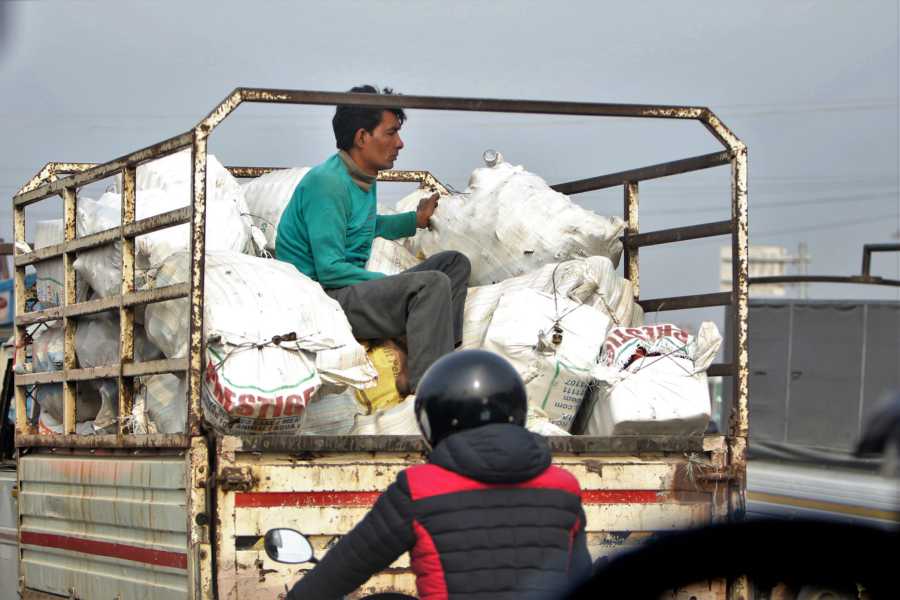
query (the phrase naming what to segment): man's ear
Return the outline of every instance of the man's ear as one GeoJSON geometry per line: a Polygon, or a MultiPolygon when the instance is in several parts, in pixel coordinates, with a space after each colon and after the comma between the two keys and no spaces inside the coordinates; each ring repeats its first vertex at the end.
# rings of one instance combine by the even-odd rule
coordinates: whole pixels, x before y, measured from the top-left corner
{"type": "Polygon", "coordinates": [[[361,149],[364,145],[366,140],[366,136],[370,133],[363,128],[359,128],[356,132],[354,136],[354,146],[361,149]]]}

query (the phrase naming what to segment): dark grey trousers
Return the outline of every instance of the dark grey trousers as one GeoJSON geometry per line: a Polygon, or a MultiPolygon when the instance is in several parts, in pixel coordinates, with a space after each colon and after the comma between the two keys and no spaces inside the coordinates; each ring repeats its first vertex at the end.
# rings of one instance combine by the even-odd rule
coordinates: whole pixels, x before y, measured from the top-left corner
{"type": "Polygon", "coordinates": [[[327,294],[339,302],[347,317],[356,338],[362,340],[406,337],[408,349],[408,367],[410,388],[414,391],[427,368],[440,357],[451,352],[462,340],[463,313],[471,267],[468,259],[460,252],[446,251],[434,255],[415,267],[398,274],[341,288],[326,290],[327,294]]]}

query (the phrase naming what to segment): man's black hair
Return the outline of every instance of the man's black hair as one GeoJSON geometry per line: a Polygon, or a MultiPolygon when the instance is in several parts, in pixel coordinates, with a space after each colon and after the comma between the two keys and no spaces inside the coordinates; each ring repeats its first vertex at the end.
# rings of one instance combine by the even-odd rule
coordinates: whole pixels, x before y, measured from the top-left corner
{"type": "MultiPolygon", "coordinates": [[[[359,129],[363,129],[371,133],[381,122],[384,110],[388,110],[396,116],[402,125],[407,118],[402,108],[393,108],[387,109],[358,106],[338,105],[332,123],[337,147],[342,150],[349,151],[353,146],[355,134],[359,129]]],[[[348,91],[352,93],[365,93],[391,95],[395,94],[391,88],[386,88],[382,90],[370,85],[355,86],[348,91]]]]}

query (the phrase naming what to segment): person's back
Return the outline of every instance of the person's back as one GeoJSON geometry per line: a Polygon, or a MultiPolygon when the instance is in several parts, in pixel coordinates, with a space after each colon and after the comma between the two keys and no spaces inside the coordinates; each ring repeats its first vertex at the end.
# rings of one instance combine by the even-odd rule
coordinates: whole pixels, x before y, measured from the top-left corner
{"type": "Polygon", "coordinates": [[[589,573],[590,565],[585,536],[585,519],[577,480],[565,470],[551,465],[551,454],[545,439],[523,428],[527,406],[521,381],[510,365],[500,357],[481,351],[465,351],[440,359],[424,376],[416,411],[425,437],[435,445],[428,463],[405,469],[380,497],[372,511],[324,557],[321,563],[292,589],[288,598],[336,598],[350,592],[409,550],[420,598],[553,598],[564,592],[573,578],[589,573]],[[481,388],[481,397],[471,392],[481,388]]]}
{"type": "Polygon", "coordinates": [[[519,426],[510,424],[493,424],[452,435],[434,449],[429,464],[409,468],[405,474],[405,482],[409,492],[416,540],[412,553],[412,563],[418,577],[419,597],[520,598],[528,591],[547,592],[538,596],[551,597],[566,588],[571,571],[583,569],[586,556],[575,556],[576,546],[584,546],[584,517],[577,480],[565,470],[550,465],[550,453],[545,440],[519,426]]]}

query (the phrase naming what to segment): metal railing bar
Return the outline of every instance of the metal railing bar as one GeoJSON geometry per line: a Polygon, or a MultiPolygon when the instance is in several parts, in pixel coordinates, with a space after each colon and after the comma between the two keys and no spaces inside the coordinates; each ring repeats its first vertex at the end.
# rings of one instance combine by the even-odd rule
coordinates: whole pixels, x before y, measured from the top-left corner
{"type": "Polygon", "coordinates": [[[735,372],[735,365],[732,363],[714,363],[709,366],[707,370],[707,375],[711,377],[716,377],[733,376],[735,372]]]}
{"type": "Polygon", "coordinates": [[[15,196],[13,200],[15,208],[29,205],[55,194],[59,193],[66,188],[79,187],[117,174],[126,167],[131,166],[135,167],[142,163],[157,159],[190,146],[193,138],[193,130],[136,151],[108,162],[99,164],[91,168],[76,174],[43,184],[33,190],[15,196]]]}
{"type": "Polygon", "coordinates": [[[62,435],[18,434],[16,438],[16,447],[91,448],[190,448],[190,436],[183,434],[130,434],[122,436],[112,435],[62,435]]]}
{"type": "Polygon", "coordinates": [[[590,178],[556,184],[550,187],[563,194],[571,195],[623,185],[627,182],[639,182],[713,167],[728,164],[731,159],[731,154],[728,150],[714,153],[687,158],[609,174],[590,178]]]}
{"type": "Polygon", "coordinates": [[[117,378],[121,370],[124,376],[131,377],[164,373],[181,373],[187,371],[188,363],[187,358],[175,358],[135,363],[104,365],[99,366],[38,373],[16,374],[15,385],[26,386],[90,380],[99,379],[112,379],[117,378]]]}
{"type": "Polygon", "coordinates": [[[896,243],[874,243],[870,244],[864,244],[863,248],[862,271],[863,276],[870,276],[871,260],[871,254],[875,252],[896,252],[900,251],[900,244],[896,243]]]}
{"type": "Polygon", "coordinates": [[[83,251],[115,242],[122,238],[133,238],[170,227],[190,222],[191,207],[187,206],[146,218],[124,226],[117,227],[79,238],[73,241],[37,249],[32,252],[15,256],[15,266],[25,266],[46,260],[56,258],[67,252],[83,251]]]}
{"type": "Polygon", "coordinates": [[[601,103],[529,100],[403,95],[390,96],[358,93],[250,88],[240,87],[230,94],[225,102],[229,102],[236,92],[240,97],[240,102],[324,105],[351,105],[378,108],[393,108],[467,111],[573,115],[590,116],[660,118],[669,119],[702,119],[708,111],[707,107],[689,106],[601,103]]]}
{"type": "Polygon", "coordinates": [[[119,308],[120,305],[129,306],[135,306],[187,297],[190,289],[188,283],[181,283],[152,289],[139,291],[124,295],[124,297],[118,295],[100,299],[70,305],[66,307],[55,307],[39,311],[30,312],[16,317],[16,326],[26,326],[60,319],[66,317],[73,317],[89,315],[119,308]]]}
{"type": "Polygon", "coordinates": [[[716,293],[702,294],[640,300],[639,303],[645,312],[651,312],[688,309],[694,308],[718,306],[726,306],[732,303],[732,292],[716,293]]]}
{"type": "Polygon", "coordinates": [[[867,276],[863,275],[843,276],[811,275],[789,275],[785,276],[777,276],[753,277],[748,280],[751,285],[758,284],[804,283],[840,283],[861,284],[894,286],[900,286],[900,280],[883,278],[878,276],[867,276]]]}
{"type": "Polygon", "coordinates": [[[635,248],[716,236],[729,234],[733,231],[731,219],[697,225],[680,227],[632,235],[623,235],[623,243],[630,247],[635,248]]]}
{"type": "Polygon", "coordinates": [[[152,361],[129,363],[122,365],[122,370],[123,376],[132,377],[164,373],[182,373],[187,371],[189,364],[188,358],[176,358],[174,359],[164,359],[152,361]]]}

